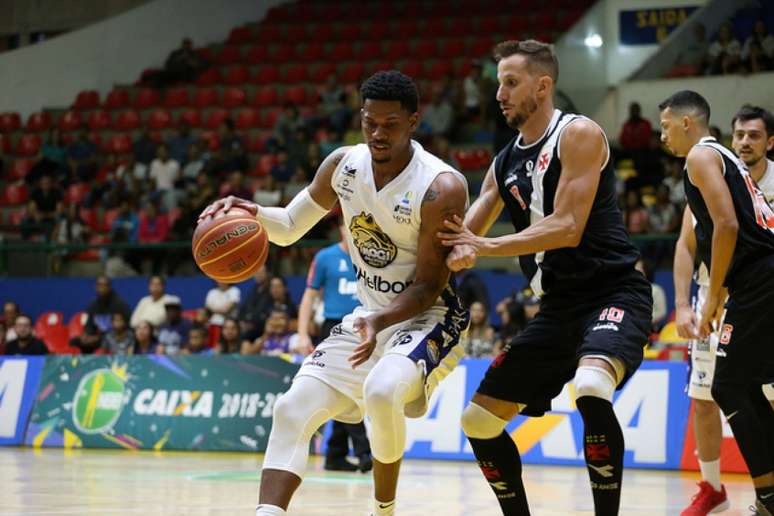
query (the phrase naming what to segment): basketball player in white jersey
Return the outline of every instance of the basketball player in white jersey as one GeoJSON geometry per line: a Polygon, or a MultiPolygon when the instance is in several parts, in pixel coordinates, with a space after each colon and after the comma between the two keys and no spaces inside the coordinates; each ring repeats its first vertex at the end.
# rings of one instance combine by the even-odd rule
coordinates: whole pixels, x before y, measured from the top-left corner
{"type": "MultiPolygon", "coordinates": [[[[729,506],[725,489],[720,480],[720,452],[722,437],[722,428],[719,409],[711,394],[719,336],[715,331],[706,340],[691,339],[691,370],[687,394],[694,400],[693,424],[698,457],[702,480],[699,484],[699,490],[681,516],[700,516],[726,510],[729,506]]],[[[769,204],[774,208],[774,162],[766,158],[766,153],[774,147],[774,118],[771,113],[761,108],[746,105],[739,110],[732,121],[732,147],[748,168],[750,174],[757,183],[769,204]]],[[[706,298],[709,281],[709,272],[706,264],[701,261],[695,275],[699,290],[693,303],[689,302],[691,279],[697,254],[695,228],[696,220],[686,206],[680,235],[675,251],[674,270],[677,333],[682,337],[692,339],[696,331],[697,319],[706,298]]],[[[774,404],[774,389],[770,384],[763,387],[768,400],[774,404]]]]}
{"type": "Polygon", "coordinates": [[[357,277],[361,306],[345,318],[303,363],[290,389],[276,402],[273,423],[263,466],[257,516],[285,515],[292,495],[301,482],[308,459],[309,442],[314,431],[331,418],[347,423],[359,422],[366,412],[370,418],[375,492],[373,515],[393,515],[399,467],[405,446],[405,417],[423,416],[432,388],[455,367],[463,352],[458,340],[470,319],[453,290],[445,261],[448,251],[436,236],[443,228],[443,221],[464,214],[468,197],[466,181],[459,172],[426,151],[410,137],[418,123],[418,92],[412,80],[398,71],[379,72],[364,82],[361,89],[364,144],[337,149],[323,161],[310,185],[283,208],[263,207],[231,197],[217,202],[202,213],[203,218],[236,205],[251,210],[268,231],[269,241],[286,247],[299,239],[339,202],[347,228],[346,238],[357,277]]]}

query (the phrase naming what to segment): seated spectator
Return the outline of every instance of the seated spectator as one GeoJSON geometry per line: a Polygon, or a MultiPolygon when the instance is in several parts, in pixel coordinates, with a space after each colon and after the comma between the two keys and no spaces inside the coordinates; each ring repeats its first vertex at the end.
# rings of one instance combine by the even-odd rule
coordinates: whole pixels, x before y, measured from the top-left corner
{"type": "Polygon", "coordinates": [[[157,156],[157,148],[158,144],[151,136],[150,131],[146,128],[144,128],[141,133],[139,138],[132,145],[133,153],[135,161],[149,167],[151,163],[157,156]]]}
{"type": "Polygon", "coordinates": [[[243,173],[239,171],[234,171],[229,176],[226,190],[223,192],[223,196],[233,196],[250,201],[253,197],[253,192],[245,185],[243,173]]]}
{"type": "Polygon", "coordinates": [[[196,309],[193,321],[195,325],[199,325],[205,327],[209,326],[209,321],[213,313],[208,309],[203,307],[196,309]]]}
{"type": "Polygon", "coordinates": [[[264,207],[273,206],[279,206],[282,199],[282,190],[275,186],[275,181],[273,177],[267,176],[259,183],[253,195],[252,201],[264,207]]]}
{"type": "Polygon", "coordinates": [[[236,133],[234,121],[227,117],[222,125],[221,130],[219,152],[220,164],[218,168],[221,173],[229,174],[234,171],[246,171],[248,167],[247,152],[244,145],[244,138],[236,133]]]}
{"type": "Polygon", "coordinates": [[[116,171],[116,178],[124,183],[126,190],[136,195],[142,192],[145,186],[145,183],[148,177],[148,165],[138,162],[133,154],[129,154],[124,162],[118,165],[116,171]]]}
{"type": "Polygon", "coordinates": [[[463,92],[465,115],[468,120],[475,118],[481,113],[482,105],[481,101],[482,97],[481,93],[484,80],[482,74],[483,69],[480,62],[474,61],[468,74],[463,81],[463,92]]]}
{"type": "Polygon", "coordinates": [[[643,259],[639,259],[634,267],[643,274],[650,283],[652,288],[653,305],[652,314],[652,327],[653,331],[659,331],[666,320],[667,312],[667,303],[665,291],[662,287],[653,281],[653,276],[651,268],[647,266],[643,259]]]}
{"type": "Polygon", "coordinates": [[[652,127],[649,121],[641,117],[641,108],[640,104],[636,102],[632,102],[629,106],[629,117],[622,127],[619,137],[619,143],[624,150],[630,153],[642,151],[648,149],[652,131],[652,127]]]}
{"type": "Polygon", "coordinates": [[[125,313],[118,312],[113,314],[112,319],[112,328],[104,336],[102,340],[102,347],[107,353],[117,355],[124,355],[133,354],[135,347],[135,341],[134,334],[129,326],[125,313]]]}
{"type": "Polygon", "coordinates": [[[755,73],[774,69],[774,37],[769,32],[764,20],[757,20],[753,29],[753,33],[749,36],[745,42],[741,52],[741,58],[747,71],[755,73]]]}
{"type": "Polygon", "coordinates": [[[64,193],[61,188],[56,185],[50,175],[43,175],[40,179],[39,186],[30,193],[30,202],[34,204],[34,208],[39,215],[43,223],[52,227],[55,222],[56,218],[63,210],[64,205],[63,201],[64,197],[64,193]]]}
{"type": "Polygon", "coordinates": [[[497,304],[496,311],[501,320],[501,324],[498,330],[498,339],[496,345],[497,353],[513,338],[523,330],[529,320],[532,320],[539,311],[539,306],[540,300],[528,286],[522,290],[504,299],[497,304]]]}
{"type": "Polygon", "coordinates": [[[297,306],[292,300],[287,286],[287,282],[283,276],[273,276],[269,283],[269,292],[271,299],[271,309],[278,309],[287,313],[291,321],[291,328],[294,328],[298,314],[297,306]]]}
{"type": "Polygon", "coordinates": [[[284,148],[279,148],[277,155],[277,161],[271,168],[270,173],[275,182],[278,187],[282,187],[289,182],[299,169],[298,165],[290,159],[288,153],[284,148]]]}
{"type": "Polygon", "coordinates": [[[437,136],[448,137],[452,131],[454,120],[454,111],[452,105],[444,96],[442,91],[438,90],[434,93],[433,102],[425,107],[422,117],[422,121],[420,128],[422,133],[432,136],[437,136]]]}
{"type": "Polygon", "coordinates": [[[195,184],[198,176],[204,168],[206,160],[202,154],[201,147],[198,142],[194,142],[188,147],[186,163],[182,171],[182,178],[185,184],[188,185],[195,184]]]}
{"type": "Polygon", "coordinates": [[[670,202],[681,209],[685,202],[685,197],[683,171],[683,161],[679,159],[671,158],[666,160],[667,175],[662,182],[669,189],[670,195],[670,202]]]}
{"type": "Polygon", "coordinates": [[[276,151],[280,147],[286,148],[291,145],[299,130],[303,131],[305,126],[303,118],[300,115],[298,108],[293,103],[285,103],[282,111],[279,115],[272,130],[272,135],[269,141],[269,146],[272,151],[276,151]]]}
{"type": "Polygon", "coordinates": [[[3,307],[3,321],[6,327],[6,341],[12,340],[16,338],[15,327],[15,320],[20,314],[20,310],[18,304],[13,301],[5,301],[3,307]]]}
{"type": "Polygon", "coordinates": [[[475,357],[483,357],[492,356],[496,339],[494,328],[489,323],[488,316],[485,305],[477,301],[470,305],[470,325],[464,343],[465,352],[468,356],[475,357]]]}
{"type": "Polygon", "coordinates": [[[630,190],[626,197],[626,208],[624,214],[624,218],[627,230],[632,235],[649,233],[648,213],[644,206],[640,194],[635,190],[630,190]]]}
{"type": "Polygon", "coordinates": [[[346,103],[346,93],[337,80],[335,74],[329,75],[323,88],[320,94],[320,101],[318,105],[318,110],[325,118],[329,126],[335,131],[343,134],[346,130],[351,115],[346,103]]]}
{"type": "Polygon", "coordinates": [[[212,202],[218,197],[218,193],[209,175],[203,170],[197,177],[195,186],[191,187],[188,191],[191,210],[197,216],[212,202]]]}
{"type": "Polygon", "coordinates": [[[237,318],[239,322],[241,332],[246,333],[258,329],[262,329],[265,324],[265,317],[269,310],[272,303],[269,291],[269,276],[265,265],[258,270],[254,276],[254,283],[249,289],[237,312],[237,318]]]}
{"type": "Polygon", "coordinates": [[[67,160],[70,171],[71,177],[76,180],[87,182],[91,181],[95,178],[97,170],[97,158],[98,150],[96,145],[88,138],[88,129],[84,126],[78,134],[78,138],[67,147],[67,160]]]}
{"type": "Polygon", "coordinates": [[[69,344],[72,347],[80,348],[82,354],[90,354],[94,353],[101,348],[103,335],[97,328],[96,326],[84,326],[83,333],[70,339],[69,344]]]}
{"type": "Polygon", "coordinates": [[[116,233],[120,230],[125,236],[127,242],[134,243],[138,241],[139,233],[139,219],[132,206],[132,201],[129,199],[122,199],[119,205],[117,217],[112,221],[110,232],[112,241],[116,241],[117,237],[116,233]]]}
{"type": "Polygon", "coordinates": [[[130,310],[128,306],[112,288],[110,280],[105,276],[99,276],[96,281],[96,298],[86,309],[88,316],[86,324],[87,328],[94,329],[96,334],[103,334],[110,330],[112,326],[112,318],[113,314],[118,312],[123,313],[126,317],[127,321],[130,317],[130,310]]]}
{"type": "Polygon", "coordinates": [[[739,69],[741,50],[741,44],[735,37],[733,33],[733,26],[728,21],[719,28],[717,39],[713,41],[708,50],[709,60],[709,72],[714,75],[736,73],[739,69]]]}
{"type": "Polygon", "coordinates": [[[683,67],[686,66],[692,67],[697,75],[706,69],[708,62],[708,54],[709,44],[706,37],[706,29],[704,25],[700,23],[696,23],[693,27],[694,39],[683,47],[678,55],[675,65],[683,67]]]}
{"type": "Polygon", "coordinates": [[[155,327],[160,327],[166,320],[166,309],[165,305],[166,297],[165,289],[166,285],[165,281],[161,276],[155,275],[150,278],[148,285],[149,294],[140,300],[132,313],[130,323],[131,327],[136,328],[141,322],[146,321],[155,327]]]}
{"type": "Polygon", "coordinates": [[[198,77],[200,73],[207,69],[209,65],[205,59],[193,49],[192,42],[190,38],[184,38],[179,48],[170,53],[165,62],[163,73],[152,78],[152,83],[157,87],[162,88],[180,82],[192,82],[198,77]]]}
{"type": "Polygon", "coordinates": [[[220,340],[215,349],[215,353],[230,354],[235,354],[240,353],[243,343],[238,322],[232,318],[225,318],[221,329],[220,340]]]}
{"type": "Polygon", "coordinates": [[[654,233],[659,234],[670,234],[678,232],[681,222],[681,216],[676,207],[670,200],[670,193],[668,187],[663,183],[658,186],[656,196],[656,202],[648,208],[648,218],[650,230],[654,233]]]}
{"type": "Polygon", "coordinates": [[[32,322],[31,317],[21,314],[16,317],[14,324],[14,328],[16,336],[14,339],[6,341],[5,350],[5,355],[44,355],[48,354],[48,349],[45,343],[33,335],[32,328],[32,322]]]}
{"type": "Polygon", "coordinates": [[[136,355],[145,354],[152,354],[156,353],[158,344],[157,340],[154,334],[154,327],[149,321],[140,321],[134,329],[134,337],[135,345],[132,353],[136,355]]]}
{"type": "Polygon", "coordinates": [[[195,140],[191,134],[189,125],[183,122],[180,125],[174,136],[168,139],[166,145],[167,145],[169,157],[183,166],[187,164],[190,148],[195,142],[195,140]]]}
{"type": "Polygon", "coordinates": [[[167,146],[162,144],[158,146],[155,159],[151,163],[149,171],[149,177],[154,183],[154,189],[160,196],[162,200],[162,205],[167,208],[177,205],[177,198],[174,191],[175,185],[180,176],[180,166],[178,162],[169,158],[167,146]]]}
{"type": "Polygon", "coordinates": [[[282,189],[282,199],[281,204],[286,205],[290,203],[295,196],[307,187],[309,183],[306,179],[304,171],[300,168],[296,168],[296,172],[284,186],[282,189]]]}
{"type": "Polygon", "coordinates": [[[179,297],[170,295],[165,298],[166,318],[166,323],[159,328],[157,354],[175,355],[179,353],[187,347],[187,342],[189,331],[192,325],[190,321],[182,317],[182,305],[179,297]]]}
{"type": "Polygon", "coordinates": [[[205,307],[211,311],[212,315],[209,322],[218,326],[222,326],[226,318],[235,314],[241,298],[241,293],[238,288],[227,283],[217,282],[216,287],[210,290],[207,294],[205,301],[205,307]]]}
{"type": "Polygon", "coordinates": [[[291,331],[290,327],[288,314],[285,311],[276,309],[271,311],[269,318],[267,319],[263,333],[260,337],[252,342],[246,341],[242,344],[242,354],[277,355],[287,353],[296,353],[303,354],[307,352],[300,344],[300,340],[297,334],[291,331]]]}
{"type": "MultiPolygon", "coordinates": [[[[138,242],[153,244],[161,243],[166,241],[170,230],[169,223],[169,219],[167,213],[161,213],[157,202],[150,202],[147,207],[140,215],[140,219],[138,237],[138,242]]],[[[166,249],[148,249],[142,249],[143,257],[152,261],[152,274],[160,274],[164,265],[166,254],[166,249]]]]}
{"type": "MultiPolygon", "coordinates": [[[[79,211],[79,206],[72,202],[57,219],[52,236],[52,240],[56,243],[65,245],[86,243],[90,233],[90,229],[80,216],[79,211]]],[[[66,252],[57,252],[60,257],[69,254],[66,252]]]]}
{"type": "MultiPolygon", "coordinates": [[[[136,276],[137,272],[133,266],[129,261],[129,257],[133,254],[127,250],[114,248],[107,250],[107,258],[104,265],[104,273],[106,277],[110,278],[129,277],[136,276]]],[[[119,244],[128,242],[128,238],[126,232],[123,228],[119,228],[112,234],[112,243],[119,244]]]]}
{"type": "MultiPolygon", "coordinates": [[[[58,128],[51,128],[48,133],[47,139],[43,144],[41,150],[41,161],[38,165],[42,165],[41,174],[51,174],[57,177],[66,176],[67,156],[67,148],[63,141],[61,133],[58,128]]],[[[28,180],[30,175],[32,171],[28,175],[28,180]]]]}
{"type": "Polygon", "coordinates": [[[211,355],[215,353],[215,349],[208,346],[208,331],[206,327],[199,325],[194,325],[189,329],[188,340],[188,347],[181,352],[184,354],[198,354],[211,355]]]}

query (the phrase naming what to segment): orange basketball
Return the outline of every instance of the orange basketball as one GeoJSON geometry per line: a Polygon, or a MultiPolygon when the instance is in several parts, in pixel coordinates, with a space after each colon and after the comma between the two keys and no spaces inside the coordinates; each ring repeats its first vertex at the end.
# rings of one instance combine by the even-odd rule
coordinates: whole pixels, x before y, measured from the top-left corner
{"type": "Polygon", "coordinates": [[[193,234],[192,250],[196,263],[205,275],[217,281],[228,283],[235,283],[243,281],[254,275],[267,259],[269,247],[267,231],[254,216],[241,208],[233,207],[226,214],[220,213],[215,217],[199,224],[193,234]]]}

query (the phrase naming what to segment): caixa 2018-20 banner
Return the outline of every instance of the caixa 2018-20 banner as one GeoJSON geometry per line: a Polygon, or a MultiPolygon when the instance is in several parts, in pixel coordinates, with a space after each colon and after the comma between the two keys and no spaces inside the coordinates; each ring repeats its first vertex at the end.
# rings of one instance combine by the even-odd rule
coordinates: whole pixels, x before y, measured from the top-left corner
{"type": "Polygon", "coordinates": [[[224,355],[216,358],[197,356],[102,357],[57,356],[47,358],[40,380],[37,399],[26,434],[25,443],[32,446],[94,447],[141,449],[264,450],[270,429],[273,405],[279,395],[287,390],[298,366],[274,357],[249,357],[224,355]]]}

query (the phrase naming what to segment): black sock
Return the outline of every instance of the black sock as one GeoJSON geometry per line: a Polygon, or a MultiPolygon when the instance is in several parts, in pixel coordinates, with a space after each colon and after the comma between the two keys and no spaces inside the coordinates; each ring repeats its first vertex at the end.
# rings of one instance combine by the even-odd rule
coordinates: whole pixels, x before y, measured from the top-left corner
{"type": "Polygon", "coordinates": [[[622,430],[613,410],[612,403],[606,400],[590,396],[584,396],[577,399],[576,404],[582,416],[584,423],[584,452],[593,495],[596,516],[614,516],[618,514],[620,502],[621,484],[623,470],[624,440],[622,430]]]}
{"type": "Polygon", "coordinates": [[[774,506],[774,486],[769,486],[767,487],[759,488],[755,488],[756,496],[764,505],[767,509],[771,510],[774,506]]]}
{"type": "Polygon", "coordinates": [[[529,516],[529,510],[525,492],[521,477],[522,468],[519,453],[514,441],[504,430],[499,436],[491,439],[482,439],[468,438],[482,472],[497,498],[504,516],[529,516]]]}

